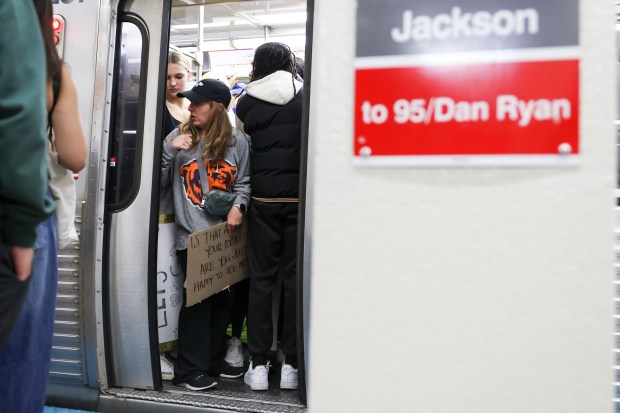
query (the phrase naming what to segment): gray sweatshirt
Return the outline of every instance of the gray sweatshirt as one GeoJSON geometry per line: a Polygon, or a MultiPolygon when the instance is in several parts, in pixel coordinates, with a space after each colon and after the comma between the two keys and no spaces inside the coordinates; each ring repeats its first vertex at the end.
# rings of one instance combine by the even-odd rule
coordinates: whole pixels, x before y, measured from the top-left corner
{"type": "MultiPolygon", "coordinates": [[[[172,188],[174,204],[176,249],[180,250],[187,249],[187,235],[204,229],[225,221],[221,218],[210,216],[201,207],[203,192],[197,160],[201,160],[202,146],[202,140],[193,151],[178,150],[172,147],[171,141],[180,134],[178,127],[166,137],[163,145],[162,168],[162,187],[168,186],[172,188]]],[[[243,204],[247,207],[249,203],[250,193],[249,160],[250,145],[246,137],[240,132],[233,128],[233,138],[230,145],[227,149],[223,160],[216,162],[209,159],[205,164],[209,189],[232,190],[237,196],[234,204],[243,204]]]]}

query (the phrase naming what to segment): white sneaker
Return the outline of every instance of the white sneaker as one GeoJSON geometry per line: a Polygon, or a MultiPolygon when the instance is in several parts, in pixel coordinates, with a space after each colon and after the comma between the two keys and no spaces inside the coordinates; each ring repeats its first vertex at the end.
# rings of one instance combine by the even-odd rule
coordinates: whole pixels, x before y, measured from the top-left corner
{"type": "Polygon", "coordinates": [[[237,367],[242,367],[244,364],[244,358],[242,348],[242,344],[240,340],[236,337],[232,337],[229,341],[228,345],[228,349],[225,357],[225,361],[232,366],[237,367]]]}
{"type": "Polygon", "coordinates": [[[280,389],[297,389],[298,385],[298,369],[293,368],[290,364],[283,364],[282,367],[281,372],[280,389]]]}
{"type": "Polygon", "coordinates": [[[172,380],[174,377],[174,367],[172,363],[166,358],[164,354],[160,353],[160,364],[162,379],[165,380],[172,380]]]}
{"type": "Polygon", "coordinates": [[[250,362],[250,366],[244,376],[244,382],[249,385],[252,390],[267,390],[269,385],[268,380],[268,374],[269,364],[265,365],[260,365],[254,368],[252,362],[250,362]]]}

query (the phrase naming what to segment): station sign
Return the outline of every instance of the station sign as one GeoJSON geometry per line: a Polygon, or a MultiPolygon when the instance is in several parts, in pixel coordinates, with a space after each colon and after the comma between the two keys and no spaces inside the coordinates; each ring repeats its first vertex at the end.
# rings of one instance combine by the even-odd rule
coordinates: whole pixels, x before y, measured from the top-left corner
{"type": "Polygon", "coordinates": [[[576,164],[579,152],[579,49],[578,0],[526,0],[497,2],[493,0],[450,1],[358,0],[357,40],[356,53],[354,163],[362,165],[556,165],[576,164]]]}

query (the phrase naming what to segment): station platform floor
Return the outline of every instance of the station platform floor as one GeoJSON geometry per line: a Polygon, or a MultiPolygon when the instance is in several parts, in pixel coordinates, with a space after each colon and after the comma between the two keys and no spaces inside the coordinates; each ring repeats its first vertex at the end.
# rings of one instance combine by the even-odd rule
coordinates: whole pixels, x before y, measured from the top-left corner
{"type": "Polygon", "coordinates": [[[76,410],[64,408],[53,407],[45,406],[44,411],[44,413],[96,413],[96,412],[80,410],[76,410]]]}

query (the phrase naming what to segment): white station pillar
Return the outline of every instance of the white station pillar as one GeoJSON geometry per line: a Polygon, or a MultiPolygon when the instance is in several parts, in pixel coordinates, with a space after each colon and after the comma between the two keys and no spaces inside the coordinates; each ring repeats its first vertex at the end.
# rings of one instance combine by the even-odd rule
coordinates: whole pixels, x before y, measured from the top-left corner
{"type": "Polygon", "coordinates": [[[614,6],[611,2],[561,1],[422,1],[315,0],[310,131],[310,220],[306,230],[311,236],[311,308],[309,354],[309,408],[311,412],[353,411],[357,412],[492,413],[560,413],[611,412],[613,408],[614,218],[616,171],[614,6]],[[365,103],[385,106],[371,113],[365,103]]]}

